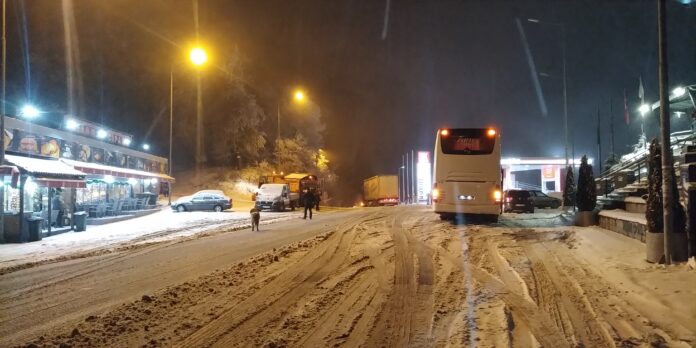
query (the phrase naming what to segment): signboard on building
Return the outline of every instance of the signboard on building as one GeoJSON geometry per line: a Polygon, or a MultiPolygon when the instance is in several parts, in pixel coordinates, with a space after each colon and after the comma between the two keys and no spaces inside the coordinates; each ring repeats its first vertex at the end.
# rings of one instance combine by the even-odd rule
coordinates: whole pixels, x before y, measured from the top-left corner
{"type": "Polygon", "coordinates": [[[418,154],[418,158],[416,166],[416,187],[417,199],[419,203],[428,203],[432,185],[431,180],[432,170],[431,168],[430,153],[426,151],[419,151],[418,154]]]}

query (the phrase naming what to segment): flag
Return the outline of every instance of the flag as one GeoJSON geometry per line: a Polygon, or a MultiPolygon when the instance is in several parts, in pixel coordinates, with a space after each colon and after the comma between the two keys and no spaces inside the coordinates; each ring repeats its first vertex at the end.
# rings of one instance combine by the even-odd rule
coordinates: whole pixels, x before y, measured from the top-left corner
{"type": "Polygon", "coordinates": [[[625,121],[627,125],[630,123],[629,113],[628,108],[626,95],[626,91],[624,88],[624,115],[625,121]]]}
{"type": "Polygon", "coordinates": [[[645,93],[644,88],[642,81],[642,77],[643,76],[639,77],[639,83],[638,96],[641,101],[641,104],[645,103],[644,102],[644,97],[645,93]]]}

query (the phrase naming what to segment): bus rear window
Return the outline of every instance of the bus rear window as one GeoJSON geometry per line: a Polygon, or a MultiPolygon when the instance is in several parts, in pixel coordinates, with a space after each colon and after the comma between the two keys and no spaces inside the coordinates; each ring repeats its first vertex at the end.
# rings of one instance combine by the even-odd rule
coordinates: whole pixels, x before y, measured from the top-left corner
{"type": "Polygon", "coordinates": [[[495,136],[488,136],[486,133],[487,129],[450,129],[447,135],[440,135],[441,147],[444,154],[480,155],[492,154],[495,144],[495,136]]]}

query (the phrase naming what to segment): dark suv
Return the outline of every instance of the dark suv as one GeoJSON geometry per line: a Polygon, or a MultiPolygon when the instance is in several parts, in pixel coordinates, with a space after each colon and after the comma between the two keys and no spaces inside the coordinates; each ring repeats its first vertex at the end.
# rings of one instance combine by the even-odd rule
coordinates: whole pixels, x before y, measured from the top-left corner
{"type": "Polygon", "coordinates": [[[534,213],[534,203],[531,196],[530,192],[525,190],[509,190],[505,191],[504,198],[504,212],[515,212],[530,213],[534,213]]]}
{"type": "Polygon", "coordinates": [[[561,200],[557,198],[549,196],[538,190],[529,191],[533,202],[534,207],[539,208],[548,208],[555,209],[561,206],[561,200]]]}

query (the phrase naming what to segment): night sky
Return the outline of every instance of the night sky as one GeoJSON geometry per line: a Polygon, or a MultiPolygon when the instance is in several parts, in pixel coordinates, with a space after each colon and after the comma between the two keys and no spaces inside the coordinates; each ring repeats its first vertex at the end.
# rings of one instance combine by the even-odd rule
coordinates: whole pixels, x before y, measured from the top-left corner
{"type": "MultiPolygon", "coordinates": [[[[609,153],[609,121],[614,119],[617,153],[625,153],[637,139],[640,127],[637,111],[639,75],[643,78],[647,101],[657,100],[656,1],[392,1],[386,38],[382,38],[385,13],[385,0],[325,1],[199,0],[200,38],[210,48],[214,65],[236,50],[244,57],[246,81],[268,113],[274,117],[277,100],[292,86],[303,86],[321,110],[325,124],[324,145],[339,174],[357,193],[363,178],[380,173],[396,173],[403,152],[413,149],[432,150],[436,127],[474,127],[494,125],[501,129],[503,156],[563,156],[561,58],[561,34],[555,27],[526,22],[529,17],[566,24],[567,30],[568,103],[571,133],[577,155],[586,153],[596,158],[596,123],[598,107],[602,116],[603,154],[609,153]],[[549,111],[545,119],[541,113],[514,18],[521,18],[538,71],[551,76],[539,78],[549,111]],[[627,95],[632,124],[623,121],[623,89],[627,95]]],[[[140,139],[147,136],[161,154],[167,154],[166,115],[169,65],[195,39],[192,1],[74,1],[84,93],[80,101],[80,116],[133,134],[140,139]]],[[[53,0],[8,1],[8,112],[28,99],[59,114],[67,109],[63,31],[61,3],[53,0]]],[[[696,84],[696,6],[687,7],[676,1],[668,1],[670,86],[696,84]]],[[[193,103],[190,80],[182,76],[176,103],[193,103]]],[[[645,127],[656,134],[656,119],[647,119],[645,127]]],[[[207,88],[203,99],[216,98],[216,89],[207,88]]],[[[687,123],[684,117],[674,125],[683,128],[687,123]]],[[[177,157],[189,157],[191,152],[181,150],[177,157]]],[[[269,137],[275,137],[275,128],[270,128],[269,137]]],[[[205,73],[215,74],[215,67],[205,73]]]]}

